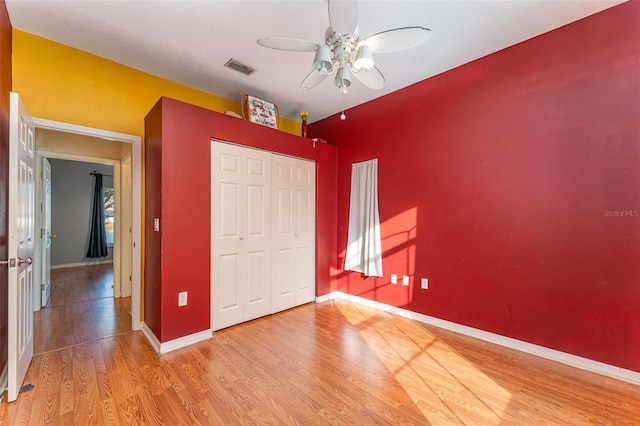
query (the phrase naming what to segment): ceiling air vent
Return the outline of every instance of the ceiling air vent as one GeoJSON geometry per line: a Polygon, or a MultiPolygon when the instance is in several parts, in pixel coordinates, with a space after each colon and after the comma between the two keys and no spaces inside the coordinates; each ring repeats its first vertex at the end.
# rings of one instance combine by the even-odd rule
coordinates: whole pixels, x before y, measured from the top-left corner
{"type": "Polygon", "coordinates": [[[226,62],[224,66],[232,69],[242,73],[246,75],[249,75],[251,74],[256,70],[252,68],[243,64],[233,58],[226,62]]]}

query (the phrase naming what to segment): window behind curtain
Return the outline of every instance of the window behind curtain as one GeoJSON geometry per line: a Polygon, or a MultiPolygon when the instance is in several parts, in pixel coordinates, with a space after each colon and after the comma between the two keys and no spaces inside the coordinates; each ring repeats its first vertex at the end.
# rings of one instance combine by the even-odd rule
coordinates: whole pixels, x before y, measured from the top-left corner
{"type": "Polygon", "coordinates": [[[110,187],[103,187],[103,195],[105,214],[105,219],[106,241],[108,246],[113,246],[114,242],[114,227],[115,223],[114,210],[115,201],[114,192],[114,188],[110,187]]]}

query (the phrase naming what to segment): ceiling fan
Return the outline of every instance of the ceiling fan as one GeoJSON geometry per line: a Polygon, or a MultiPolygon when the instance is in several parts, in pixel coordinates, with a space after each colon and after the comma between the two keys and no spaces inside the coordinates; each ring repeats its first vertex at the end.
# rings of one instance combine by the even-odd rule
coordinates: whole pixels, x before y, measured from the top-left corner
{"type": "Polygon", "coordinates": [[[269,37],[257,40],[258,45],[279,50],[301,52],[315,52],[313,68],[301,83],[302,88],[308,90],[314,88],[335,71],[334,85],[345,95],[351,83],[351,73],[364,85],[373,89],[382,89],[386,80],[375,64],[372,55],[399,51],[415,47],[427,41],[431,35],[431,30],[418,26],[390,29],[361,39],[357,25],[358,9],[356,0],[328,0],[328,10],[330,25],[326,30],[324,43],[297,39],[269,37]]]}

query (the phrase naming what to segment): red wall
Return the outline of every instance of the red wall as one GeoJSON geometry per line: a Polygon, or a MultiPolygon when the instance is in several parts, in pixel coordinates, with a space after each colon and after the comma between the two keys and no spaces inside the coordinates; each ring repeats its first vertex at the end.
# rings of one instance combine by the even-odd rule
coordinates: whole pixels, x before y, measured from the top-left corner
{"type": "Polygon", "coordinates": [[[339,147],[338,178],[338,265],[343,265],[348,223],[350,163],[375,157],[379,158],[379,198],[382,227],[385,278],[361,279],[359,274],[341,273],[338,283],[339,290],[447,320],[640,372],[640,75],[640,2],[629,2],[424,81],[351,110],[343,123],[335,116],[311,125],[310,133],[327,139],[339,147]],[[390,284],[390,273],[411,275],[410,288],[390,284]],[[430,290],[420,290],[419,278],[429,277],[430,290]]]}
{"type": "Polygon", "coordinates": [[[336,200],[337,196],[336,173],[337,164],[336,147],[322,144],[313,149],[311,141],[168,98],[162,98],[146,118],[145,157],[146,200],[145,297],[145,321],[162,343],[210,328],[210,139],[214,138],[317,161],[317,229],[321,230],[316,237],[317,265],[317,294],[325,294],[335,289],[336,251],[336,200]],[[188,306],[177,307],[178,295],[180,291],[188,291],[188,306]],[[153,217],[161,218],[160,233],[153,232],[153,217]]]}
{"type": "MultiPolygon", "coordinates": [[[[0,0],[0,133],[0,259],[4,260],[8,258],[7,243],[8,227],[8,206],[7,202],[8,186],[8,169],[9,129],[10,92],[12,88],[12,29],[4,0],[0,0]]],[[[6,266],[0,268],[0,372],[4,371],[7,361],[8,353],[7,349],[8,337],[8,317],[7,304],[8,278],[6,266]]]]}
{"type": "Polygon", "coordinates": [[[144,311],[143,318],[145,323],[159,339],[161,335],[162,325],[161,310],[153,307],[161,307],[161,261],[161,237],[163,228],[161,227],[159,232],[154,232],[154,218],[161,218],[162,174],[162,103],[157,103],[145,118],[145,210],[144,231],[145,239],[144,254],[145,258],[144,267],[144,311]]]}

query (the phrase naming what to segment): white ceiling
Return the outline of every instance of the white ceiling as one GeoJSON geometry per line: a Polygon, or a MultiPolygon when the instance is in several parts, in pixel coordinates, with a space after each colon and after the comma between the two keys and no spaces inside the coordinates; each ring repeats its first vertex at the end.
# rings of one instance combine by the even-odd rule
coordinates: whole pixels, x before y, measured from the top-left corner
{"type": "Polygon", "coordinates": [[[406,51],[375,56],[376,64],[387,80],[383,90],[372,90],[354,81],[344,99],[330,77],[311,91],[301,90],[300,83],[311,69],[314,54],[272,50],[257,45],[256,39],[267,37],[285,37],[324,42],[324,33],[329,24],[326,0],[289,1],[241,0],[215,1],[105,0],[6,0],[9,17],[14,28],[77,48],[151,74],[238,102],[245,92],[277,104],[282,117],[298,120],[299,111],[308,110],[312,122],[394,91],[623,2],[619,0],[568,0],[434,1],[362,0],[358,3],[360,33],[365,36],[396,27],[423,26],[431,29],[433,36],[425,45],[406,51]],[[231,57],[257,70],[253,75],[246,76],[223,66],[231,57]]]}

